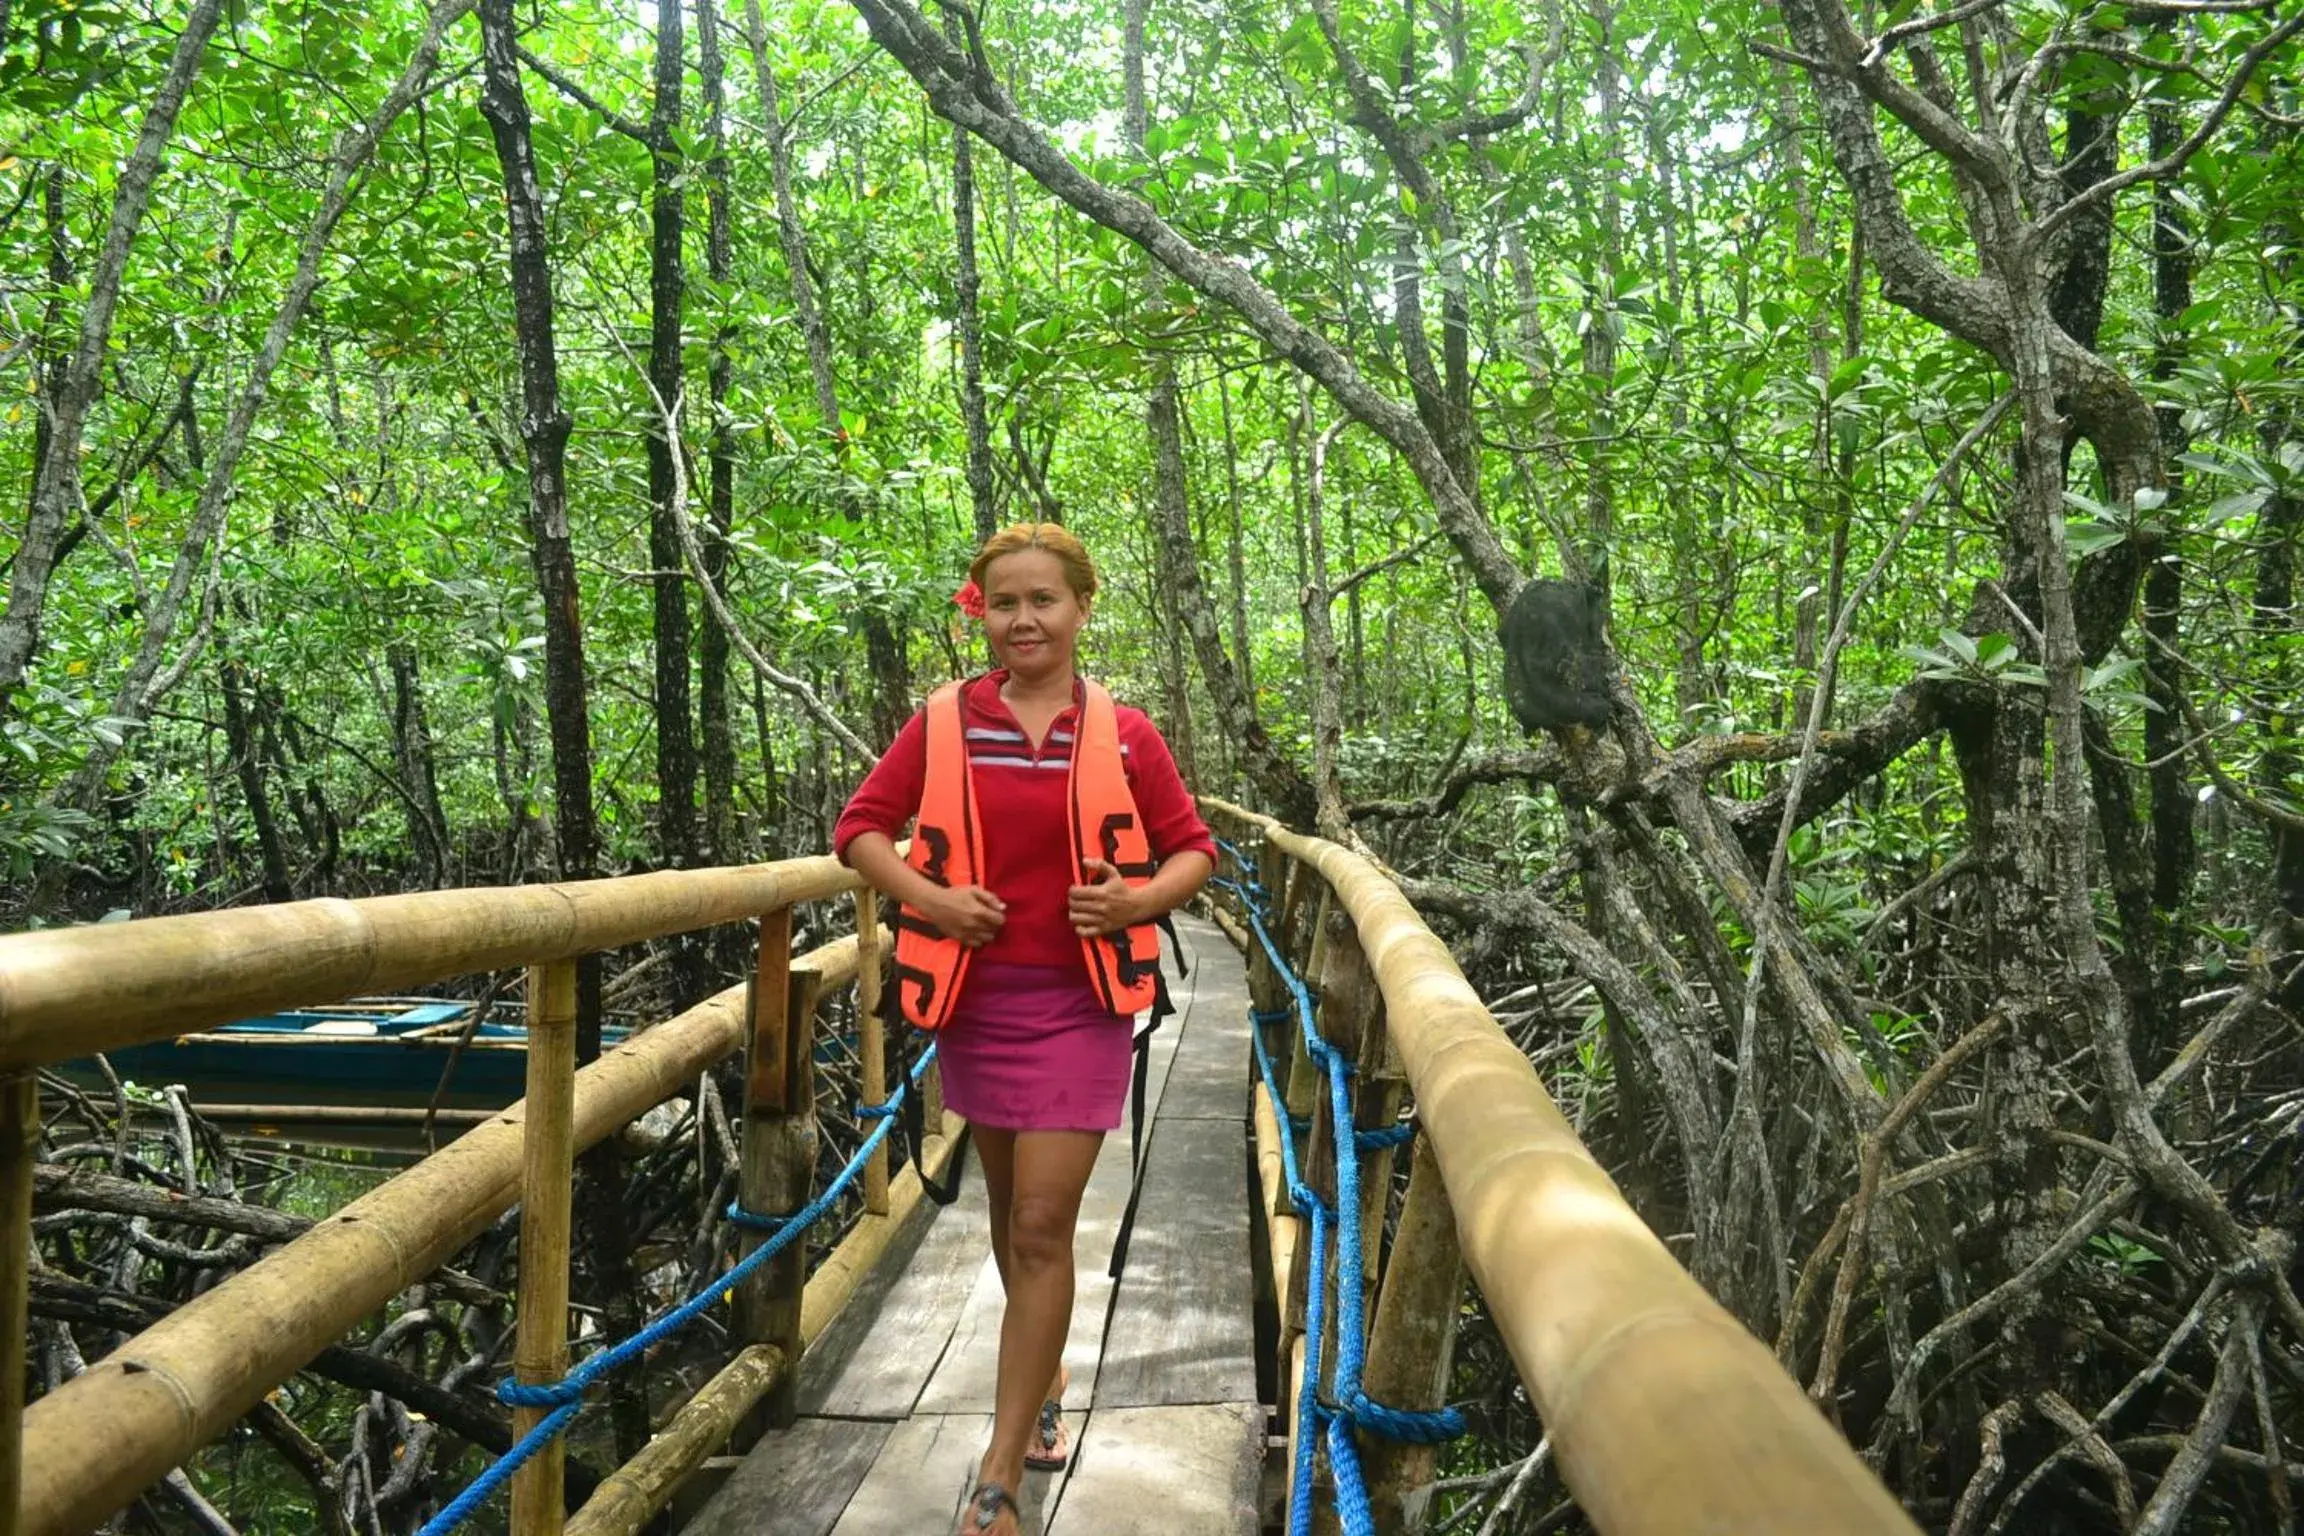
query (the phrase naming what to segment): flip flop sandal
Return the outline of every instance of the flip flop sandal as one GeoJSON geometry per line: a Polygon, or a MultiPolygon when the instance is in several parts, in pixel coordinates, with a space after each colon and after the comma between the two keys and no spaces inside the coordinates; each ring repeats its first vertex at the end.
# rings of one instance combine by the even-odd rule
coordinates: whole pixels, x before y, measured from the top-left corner
{"type": "Polygon", "coordinates": [[[1067,1465],[1071,1450],[1060,1400],[1052,1398],[1044,1401],[1039,1414],[1032,1442],[1024,1455],[1024,1465],[1031,1470],[1059,1470],[1067,1465]]]}
{"type": "Polygon", "coordinates": [[[999,1482],[987,1481],[977,1485],[970,1495],[965,1514],[967,1522],[963,1527],[964,1536],[972,1536],[993,1531],[1003,1511],[1015,1516],[1021,1530],[1021,1510],[1012,1495],[999,1482]]]}

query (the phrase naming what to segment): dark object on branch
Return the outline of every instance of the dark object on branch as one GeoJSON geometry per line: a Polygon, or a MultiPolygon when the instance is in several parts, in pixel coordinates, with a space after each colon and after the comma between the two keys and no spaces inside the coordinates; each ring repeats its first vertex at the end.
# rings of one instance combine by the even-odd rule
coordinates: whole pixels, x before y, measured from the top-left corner
{"type": "Polygon", "coordinates": [[[1510,709],[1523,730],[1532,736],[1539,730],[1562,732],[1577,727],[1604,731],[1613,719],[1608,654],[1603,634],[1604,607],[1595,589],[1579,583],[1540,578],[1528,581],[1516,595],[1501,625],[1500,639],[1505,655],[1505,692],[1510,709]]]}

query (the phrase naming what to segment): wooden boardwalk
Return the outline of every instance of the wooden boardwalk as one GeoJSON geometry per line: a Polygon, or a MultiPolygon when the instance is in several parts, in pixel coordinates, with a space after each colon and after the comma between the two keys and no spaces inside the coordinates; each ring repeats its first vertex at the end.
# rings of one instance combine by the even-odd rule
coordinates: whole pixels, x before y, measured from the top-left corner
{"type": "MultiPolygon", "coordinates": [[[[1027,1476],[1025,1530],[1048,1536],[1254,1536],[1265,1426],[1255,1373],[1250,1231],[1256,1190],[1247,1111],[1253,1068],[1242,960],[1212,925],[1179,917],[1192,975],[1169,981],[1178,1010],[1152,1042],[1147,1100],[1148,1155],[1140,1206],[1120,1281],[1106,1275],[1130,1192],[1130,1149],[1125,1132],[1108,1138],[1083,1200],[1078,1239],[1079,1282],[1065,1357],[1072,1377],[1065,1407],[1076,1450],[1066,1471],[1027,1476]]],[[[799,1379],[799,1421],[765,1437],[685,1530],[692,1536],[947,1536],[989,1436],[1002,1293],[990,1253],[981,1170],[971,1168],[961,1201],[917,1225],[909,1261],[857,1295],[809,1352],[799,1379]]]]}

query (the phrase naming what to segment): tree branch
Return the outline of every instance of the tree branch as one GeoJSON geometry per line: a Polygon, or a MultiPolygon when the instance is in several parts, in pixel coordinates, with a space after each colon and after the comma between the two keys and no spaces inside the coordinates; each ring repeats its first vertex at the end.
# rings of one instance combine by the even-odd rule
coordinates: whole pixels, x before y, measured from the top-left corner
{"type": "Polygon", "coordinates": [[[1423,131],[1432,145],[1464,138],[1486,137],[1518,127],[1532,114],[1540,102],[1541,88],[1550,67],[1565,49],[1565,28],[1560,22],[1557,8],[1553,8],[1554,22],[1546,47],[1540,53],[1532,40],[1524,41],[1523,54],[1527,70],[1520,96],[1508,106],[1488,113],[1469,114],[1423,131]]]}
{"type": "Polygon", "coordinates": [[[1297,319],[1240,264],[1190,243],[1141,199],[1116,190],[1087,175],[1022,116],[997,83],[979,79],[971,62],[927,23],[909,0],[851,0],[878,42],[920,83],[937,113],[975,133],[1065,202],[1100,224],[1134,241],[1193,289],[1234,309],[1263,342],[1318,382],[1344,410],[1386,439],[1401,454],[1434,503],[1439,520],[1491,605],[1502,615],[1524,579],[1466,486],[1456,478],[1438,444],[1413,411],[1373,389],[1340,349],[1297,319]]]}
{"type": "Polygon", "coordinates": [[[604,124],[619,133],[645,145],[653,145],[653,139],[646,126],[617,112],[594,96],[571,77],[521,44],[515,51],[520,61],[562,93],[600,118],[604,124]]]}
{"type": "Polygon", "coordinates": [[[715,620],[760,677],[797,700],[807,714],[868,767],[879,757],[823,700],[807,682],[774,666],[762,655],[738,623],[723,594],[708,573],[687,508],[689,493],[687,456],[678,425],[678,401],[666,402],[657,392],[644,367],[625,346],[620,336],[612,328],[609,333],[648,389],[670,448],[673,477],[670,520],[677,532],[688,571],[698,585],[715,620]]]}
{"type": "Polygon", "coordinates": [[[2276,27],[2244,54],[2194,133],[2161,158],[2097,182],[2035,222],[2027,234],[2035,249],[2060,227],[2085,210],[2131,186],[2176,175],[2217,132],[2259,66],[2284,43],[2304,29],[2304,11],[2276,27]]]}

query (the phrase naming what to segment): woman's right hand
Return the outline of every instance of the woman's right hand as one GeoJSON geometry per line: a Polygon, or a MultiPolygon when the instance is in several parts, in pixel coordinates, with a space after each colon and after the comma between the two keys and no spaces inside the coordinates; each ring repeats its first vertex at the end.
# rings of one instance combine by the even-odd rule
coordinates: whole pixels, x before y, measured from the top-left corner
{"type": "Polygon", "coordinates": [[[997,896],[981,886],[970,886],[940,889],[932,900],[923,907],[926,916],[942,932],[970,948],[981,947],[995,937],[1004,922],[1005,906],[997,896]]]}

